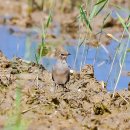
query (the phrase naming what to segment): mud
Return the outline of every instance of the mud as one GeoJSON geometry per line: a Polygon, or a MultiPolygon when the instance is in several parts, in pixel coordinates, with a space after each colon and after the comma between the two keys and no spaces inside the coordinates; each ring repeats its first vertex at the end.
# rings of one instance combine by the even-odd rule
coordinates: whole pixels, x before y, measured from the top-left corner
{"type": "Polygon", "coordinates": [[[115,96],[116,97],[112,98],[112,93],[107,92],[106,88],[103,88],[102,84],[94,78],[94,69],[92,65],[86,65],[80,73],[74,72],[72,73],[69,81],[66,86],[69,91],[63,91],[63,87],[58,87],[54,92],[54,85],[51,77],[51,73],[44,69],[43,65],[38,65],[34,63],[28,63],[19,58],[15,58],[11,61],[7,60],[5,56],[1,52],[0,57],[0,129],[3,129],[9,117],[10,113],[14,112],[16,95],[16,88],[20,89],[22,94],[21,98],[20,109],[21,117],[28,125],[26,126],[28,130],[53,130],[78,130],[82,129],[87,130],[122,130],[129,130],[130,126],[130,91],[124,90],[116,92],[115,96]]]}
{"type": "MultiPolygon", "coordinates": [[[[101,26],[102,28],[104,18],[105,18],[108,13],[107,10],[100,14],[96,17],[94,19],[91,23],[91,25],[93,29],[93,34],[90,34],[90,36],[86,35],[87,34],[86,29],[84,24],[83,27],[79,27],[81,23],[82,22],[78,22],[78,18],[80,11],[79,13],[78,3],[80,0],[76,3],[74,2],[70,3],[66,2],[61,3],[61,2],[56,3],[52,3],[49,1],[44,5],[43,10],[39,9],[36,2],[34,3],[35,7],[29,6],[29,4],[25,1],[19,1],[11,0],[13,1],[7,0],[4,2],[0,0],[1,3],[0,8],[0,24],[17,26],[23,30],[34,27],[38,29],[41,29],[42,24],[42,20],[45,25],[48,18],[49,13],[49,9],[51,8],[53,13],[52,16],[52,21],[51,25],[48,30],[47,36],[46,38],[48,43],[52,42],[53,40],[53,43],[68,44],[73,44],[68,40],[73,39],[78,39],[79,37],[79,33],[82,33],[82,38],[86,37],[90,40],[85,44],[88,44],[94,46],[94,47],[100,44],[104,44],[106,45],[110,44],[110,40],[112,39],[105,34],[110,34],[114,35],[118,33],[124,31],[122,25],[118,22],[119,21],[111,16],[106,20],[103,27],[103,31],[102,36],[100,36],[101,26]],[[57,33],[55,33],[51,30],[55,30],[55,28],[57,33]],[[93,39],[94,37],[94,42],[91,38],[93,39]],[[75,3],[74,5],[71,3],[74,3],[75,3]],[[99,33],[99,35],[95,34],[99,33]],[[50,5],[52,4],[53,6],[50,5]]],[[[125,0],[120,0],[122,1],[113,1],[113,3],[123,7],[125,8],[129,5],[129,1],[125,0]]],[[[35,39],[40,39],[41,41],[41,34],[38,34],[37,38],[35,39]]],[[[112,7],[111,3],[109,9],[113,9],[113,5],[112,7]]],[[[12,31],[15,33],[15,30],[12,31]]]]}
{"type": "MultiPolygon", "coordinates": [[[[23,61],[23,60],[19,58],[15,58],[10,61],[0,51],[0,129],[3,130],[8,122],[12,127],[16,122],[9,117],[17,115],[20,121],[25,123],[26,128],[29,130],[95,130],[130,130],[130,84],[128,90],[117,91],[113,99],[112,94],[106,90],[104,82],[97,81],[94,75],[94,69],[92,65],[86,65],[80,73],[76,72],[71,73],[70,80],[66,85],[68,91],[63,91],[62,86],[54,90],[54,84],[51,77],[51,72],[49,72],[41,65],[37,65],[36,63],[23,61]],[[20,101],[20,105],[18,110],[19,114],[15,111],[16,107],[16,98],[18,89],[21,95],[20,101]]],[[[26,30],[28,28],[36,27],[41,28],[41,16],[44,16],[45,20],[47,20],[49,12],[47,9],[46,12],[36,8],[36,6],[34,10],[29,9],[27,4],[25,1],[7,0],[0,0],[0,24],[17,26],[22,29],[26,30]]],[[[56,28],[60,28],[57,35],[51,32],[47,34],[47,39],[51,37],[51,41],[58,43],[59,41],[66,44],[73,44],[68,41],[72,38],[75,39],[79,38],[79,26],[77,21],[76,21],[79,14],[79,9],[74,6],[76,5],[70,5],[73,7],[69,7],[65,5],[61,6],[61,4],[57,4],[55,8],[53,18],[53,22],[50,27],[50,31],[56,28]]],[[[104,26],[104,30],[105,34],[110,34],[114,35],[119,32],[124,31],[120,23],[115,19],[111,17],[106,22],[104,26]]],[[[88,44],[92,45],[94,47],[98,45],[100,35],[99,37],[94,35],[100,31],[103,21],[104,14],[100,14],[93,21],[94,26],[93,31],[94,33],[88,44]]],[[[110,38],[106,35],[102,35],[100,42],[103,44],[108,45],[110,42],[110,38]]],[[[125,7],[129,5],[127,0],[117,0],[113,3],[118,4],[126,6],[125,7]]],[[[36,38],[41,40],[40,33],[36,38]]],[[[14,33],[15,30],[10,30],[14,33]]]]}

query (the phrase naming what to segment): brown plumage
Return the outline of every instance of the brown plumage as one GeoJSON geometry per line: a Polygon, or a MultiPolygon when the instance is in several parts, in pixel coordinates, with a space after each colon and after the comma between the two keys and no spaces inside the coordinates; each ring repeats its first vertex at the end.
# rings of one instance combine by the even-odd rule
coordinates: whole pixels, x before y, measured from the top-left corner
{"type": "Polygon", "coordinates": [[[52,71],[52,78],[55,83],[55,87],[56,85],[60,86],[58,85],[65,87],[65,84],[69,81],[70,77],[70,70],[66,61],[67,56],[69,55],[68,52],[64,51],[58,53],[60,54],[58,55],[56,64],[53,66],[52,71]]]}

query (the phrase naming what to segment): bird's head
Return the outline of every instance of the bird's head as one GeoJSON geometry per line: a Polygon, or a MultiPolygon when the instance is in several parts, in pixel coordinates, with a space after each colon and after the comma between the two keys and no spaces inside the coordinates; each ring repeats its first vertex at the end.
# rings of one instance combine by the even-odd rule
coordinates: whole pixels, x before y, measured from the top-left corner
{"type": "Polygon", "coordinates": [[[60,60],[66,60],[69,54],[70,56],[70,53],[66,52],[61,52],[58,57],[60,60]]]}
{"type": "Polygon", "coordinates": [[[66,60],[67,58],[70,54],[71,53],[69,53],[62,47],[58,47],[55,52],[55,55],[57,59],[62,60],[66,60]]]}

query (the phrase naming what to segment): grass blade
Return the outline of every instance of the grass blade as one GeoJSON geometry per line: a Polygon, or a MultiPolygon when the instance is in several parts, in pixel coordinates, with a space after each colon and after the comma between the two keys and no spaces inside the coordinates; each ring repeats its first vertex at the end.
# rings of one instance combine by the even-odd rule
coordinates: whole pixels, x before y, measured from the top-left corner
{"type": "Polygon", "coordinates": [[[106,0],[104,3],[96,13],[95,16],[97,16],[102,10],[105,6],[107,4],[108,0],[106,0]]]}
{"type": "Polygon", "coordinates": [[[127,42],[126,45],[123,55],[121,57],[120,64],[120,68],[119,73],[117,77],[117,78],[114,89],[113,94],[113,98],[115,95],[116,89],[121,75],[122,70],[126,57],[128,45],[129,45],[130,37],[129,37],[127,42]]]}
{"type": "Polygon", "coordinates": [[[125,29],[126,29],[126,25],[125,22],[121,16],[117,13],[115,14],[118,16],[119,20],[125,29]]]}
{"type": "Polygon", "coordinates": [[[128,47],[127,52],[130,52],[130,48],[129,49],[128,47]]]}
{"type": "Polygon", "coordinates": [[[103,21],[103,24],[111,14],[111,12],[107,14],[103,21]]]}
{"type": "Polygon", "coordinates": [[[98,5],[106,1],[107,0],[102,0],[97,3],[94,5],[98,5]]]}
{"type": "Polygon", "coordinates": [[[128,34],[129,35],[127,43],[123,43],[125,44],[125,48],[123,52],[121,53],[123,53],[121,57],[119,63],[120,61],[119,65],[120,63],[120,68],[119,73],[117,77],[117,79],[114,87],[113,96],[114,97],[117,86],[120,78],[122,69],[124,64],[127,52],[129,45],[130,38],[130,34],[124,20],[123,19],[118,13],[116,13],[119,19],[119,20],[121,23],[124,29],[128,34]]]}
{"type": "Polygon", "coordinates": [[[118,9],[122,10],[122,6],[121,8],[120,6],[113,3],[110,3],[110,5],[116,7],[118,9]]]}
{"type": "Polygon", "coordinates": [[[80,8],[80,15],[82,19],[83,19],[90,30],[91,32],[92,30],[92,28],[88,19],[87,18],[87,17],[81,5],[80,8]]]}
{"type": "Polygon", "coordinates": [[[127,25],[127,27],[128,29],[130,25],[130,21],[127,25]]]}
{"type": "Polygon", "coordinates": [[[50,12],[46,25],[47,29],[48,28],[52,20],[52,16],[50,12]]]}
{"type": "Polygon", "coordinates": [[[39,55],[35,54],[35,58],[37,65],[39,62],[39,55]]]}
{"type": "MultiPolygon", "coordinates": [[[[94,15],[95,17],[95,13],[96,11],[98,6],[96,4],[93,9],[91,15],[90,13],[89,22],[93,19],[94,15]]],[[[99,1],[101,0],[97,0],[97,4],[99,1]]]]}
{"type": "MultiPolygon", "coordinates": [[[[130,34],[127,26],[123,18],[117,13],[116,13],[119,19],[119,20],[121,23],[126,32],[128,33],[130,39],[130,34]]],[[[128,18],[129,18],[129,17],[128,16],[128,18]]]]}

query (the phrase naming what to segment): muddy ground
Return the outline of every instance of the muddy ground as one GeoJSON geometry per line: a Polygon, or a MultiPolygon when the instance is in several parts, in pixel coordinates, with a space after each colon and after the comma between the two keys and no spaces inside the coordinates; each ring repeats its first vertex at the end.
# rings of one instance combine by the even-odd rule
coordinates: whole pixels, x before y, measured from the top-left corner
{"type": "MultiPolygon", "coordinates": [[[[62,87],[60,87],[54,91],[54,84],[51,77],[51,73],[44,69],[43,65],[38,65],[32,62],[28,63],[19,58],[15,58],[10,62],[4,55],[4,54],[0,53],[0,130],[3,130],[6,125],[10,123],[10,127],[14,126],[16,122],[24,122],[24,126],[29,130],[96,130],[130,130],[130,91],[126,90],[122,90],[115,93],[115,97],[112,99],[112,93],[107,92],[106,88],[104,88],[103,82],[97,81],[94,75],[94,69],[92,65],[86,65],[84,70],[79,73],[75,72],[71,74],[70,80],[67,84],[68,91],[63,91],[62,87]],[[21,101],[19,106],[16,105],[16,96],[19,89],[21,96],[20,101],[21,101]],[[17,115],[16,120],[12,120],[13,115],[17,115]],[[18,112],[15,110],[18,106],[18,112]]],[[[31,13],[27,11],[28,9],[26,1],[6,0],[0,0],[0,24],[5,25],[17,26],[22,30],[27,31],[25,30],[36,26],[41,29],[41,16],[43,15],[46,21],[47,20],[49,11],[45,12],[35,8],[31,13]]],[[[52,10],[54,11],[53,18],[53,22],[50,27],[50,31],[60,26],[61,30],[60,30],[58,35],[52,33],[52,31],[47,33],[47,39],[51,37],[51,41],[58,43],[59,42],[65,44],[73,44],[69,42],[70,38],[76,39],[80,37],[79,36],[78,24],[76,21],[76,19],[79,14],[79,8],[69,7],[65,5],[61,9],[60,2],[56,6],[57,10],[52,10]]],[[[119,32],[123,31],[121,24],[116,20],[111,17],[107,20],[105,24],[104,29],[105,34],[109,33],[115,36],[119,32]]],[[[104,18],[106,14],[99,14],[99,16],[94,19],[93,23],[94,27],[93,29],[94,35],[100,31],[102,24],[104,15],[104,18]]],[[[129,0],[115,0],[114,3],[127,7],[129,0]]],[[[106,35],[102,35],[101,43],[106,45],[110,43],[110,39],[106,35]]],[[[96,47],[98,37],[93,36],[89,43],[90,44],[96,47]]],[[[39,32],[37,38],[41,40],[41,36],[39,32]]],[[[11,28],[10,30],[13,34],[16,31],[11,28]]]]}
{"type": "Polygon", "coordinates": [[[11,113],[13,113],[12,115],[16,114],[15,107],[16,109],[15,102],[17,90],[18,88],[21,92],[21,101],[19,110],[21,119],[24,121],[28,130],[80,130],[84,129],[85,130],[130,130],[130,91],[124,90],[116,92],[114,99],[111,93],[107,92],[106,88],[103,88],[102,84],[94,78],[94,70],[92,65],[86,65],[83,70],[79,73],[75,72],[71,74],[70,80],[67,84],[68,91],[63,91],[62,87],[60,87],[54,91],[54,87],[53,82],[51,78],[51,73],[46,71],[42,65],[38,65],[34,63],[27,63],[23,61],[19,58],[15,58],[11,61],[7,60],[5,56],[1,52],[0,57],[0,129],[2,130],[7,122],[9,121],[12,127],[15,121],[9,120],[11,113]]]}

